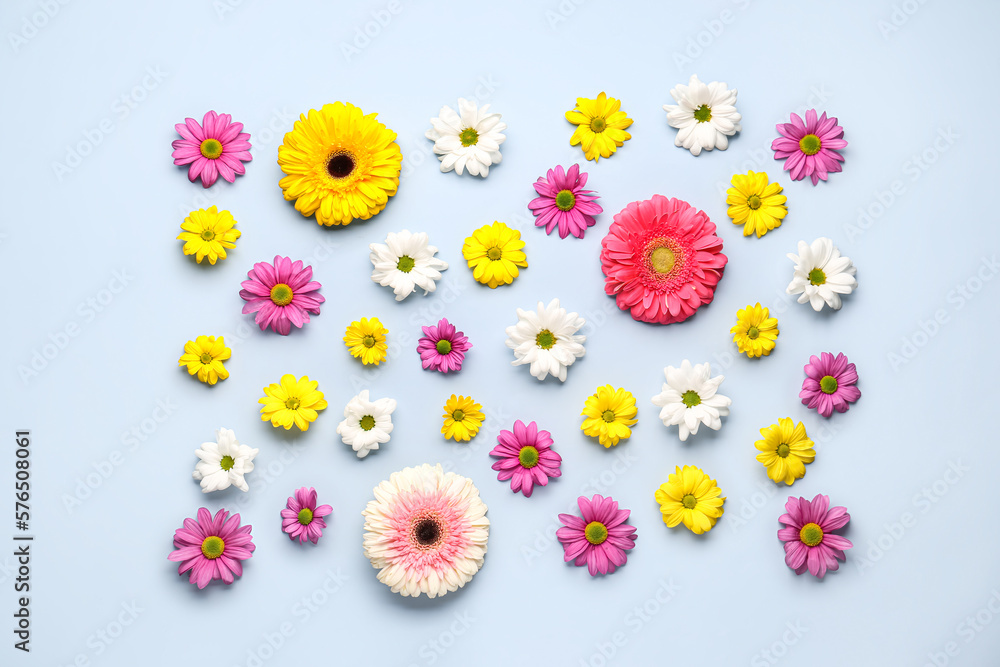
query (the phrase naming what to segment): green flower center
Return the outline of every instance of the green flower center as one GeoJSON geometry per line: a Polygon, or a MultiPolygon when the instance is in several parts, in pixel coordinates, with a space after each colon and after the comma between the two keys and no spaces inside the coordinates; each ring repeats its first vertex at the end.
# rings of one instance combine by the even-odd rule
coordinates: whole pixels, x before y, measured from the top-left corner
{"type": "Polygon", "coordinates": [[[675,253],[668,247],[662,246],[654,249],[650,255],[650,261],[654,270],[660,274],[667,274],[674,268],[676,261],[675,253]]]}
{"type": "Polygon", "coordinates": [[[217,559],[224,553],[225,545],[224,541],[219,536],[210,536],[205,538],[201,546],[201,550],[204,556],[211,560],[217,559]]]}
{"type": "Polygon", "coordinates": [[[292,302],[294,294],[291,288],[287,284],[279,283],[272,287],[270,294],[271,301],[279,306],[285,306],[292,302]]]}
{"type": "Polygon", "coordinates": [[[472,128],[466,128],[458,135],[463,147],[473,146],[477,144],[479,136],[477,131],[472,128]]]}
{"type": "Polygon", "coordinates": [[[327,164],[327,171],[330,176],[335,179],[343,179],[350,175],[354,170],[356,165],[354,157],[347,153],[338,153],[331,156],[327,164]]]}
{"type": "Polygon", "coordinates": [[[200,235],[201,239],[206,242],[214,240],[215,236],[215,231],[212,229],[204,229],[200,235]]]}
{"type": "Polygon", "coordinates": [[[522,448],[521,449],[518,455],[519,463],[525,468],[531,468],[537,466],[539,459],[539,453],[536,447],[529,445],[522,448]]]}
{"type": "Polygon", "coordinates": [[[608,534],[607,528],[603,523],[596,521],[591,521],[585,528],[584,534],[588,542],[593,545],[599,545],[606,541],[608,534]]]}
{"type": "Polygon", "coordinates": [[[590,126],[591,130],[596,133],[601,133],[607,128],[607,124],[605,119],[601,117],[596,117],[591,120],[590,126]]]}
{"type": "Polygon", "coordinates": [[[753,210],[756,210],[760,208],[762,204],[761,198],[757,194],[753,194],[748,198],[747,203],[748,207],[753,210]]]}
{"type": "Polygon", "coordinates": [[[440,339],[436,344],[436,349],[439,354],[444,355],[450,353],[452,350],[452,346],[451,342],[445,339],[440,339]]]}
{"type": "Polygon", "coordinates": [[[816,546],[822,542],[824,534],[820,526],[814,523],[808,523],[800,529],[800,541],[810,547],[816,546]]]}
{"type": "Polygon", "coordinates": [[[297,410],[300,406],[300,402],[299,398],[295,397],[289,397],[285,402],[286,408],[290,410],[297,410]]]}
{"type": "Polygon", "coordinates": [[[222,470],[227,471],[231,470],[235,463],[233,456],[226,455],[221,458],[220,462],[220,466],[222,470]]]}
{"type": "Polygon", "coordinates": [[[838,381],[834,376],[827,375],[820,379],[820,388],[823,393],[828,394],[833,394],[838,389],[838,381]]]}
{"type": "Polygon", "coordinates": [[[213,358],[211,354],[207,352],[200,354],[199,360],[201,364],[206,365],[211,364],[213,358]]]}
{"type": "Polygon", "coordinates": [[[409,273],[413,269],[415,265],[415,261],[410,257],[406,255],[402,255],[399,259],[397,263],[397,269],[404,273],[409,273]]]}
{"type": "Polygon", "coordinates": [[[700,123],[706,122],[710,120],[712,116],[711,109],[708,105],[703,104],[696,109],[693,114],[696,121],[700,123]]]}
{"type": "Polygon", "coordinates": [[[782,458],[786,458],[790,452],[790,448],[788,444],[782,443],[777,446],[776,451],[777,455],[782,458]]]}
{"type": "Polygon", "coordinates": [[[370,431],[375,425],[375,418],[371,415],[365,415],[360,419],[359,424],[360,428],[365,431],[370,431]]]}
{"type": "Polygon", "coordinates": [[[200,152],[205,158],[212,159],[217,159],[223,154],[223,147],[220,141],[211,138],[203,141],[200,145],[200,152]]]}
{"type": "Polygon", "coordinates": [[[487,257],[492,261],[496,261],[502,258],[502,250],[498,247],[493,246],[487,250],[487,257]]]}
{"type": "Polygon", "coordinates": [[[313,518],[313,511],[308,508],[302,508],[298,514],[298,522],[303,525],[308,525],[312,522],[313,518]]]}
{"type": "Polygon", "coordinates": [[[536,343],[538,347],[548,350],[552,348],[557,340],[555,336],[549,329],[542,329],[536,336],[536,343]]]}
{"type": "Polygon", "coordinates": [[[373,335],[367,335],[362,338],[362,345],[367,348],[372,348],[375,344],[375,339],[373,335]]]}
{"type": "Polygon", "coordinates": [[[826,283],[826,277],[825,272],[819,268],[815,268],[809,272],[808,276],[810,281],[812,285],[822,285],[826,283]]]}
{"type": "Polygon", "coordinates": [[[747,331],[747,337],[752,340],[754,340],[758,338],[760,334],[758,327],[754,326],[750,326],[747,331]]]}
{"type": "Polygon", "coordinates": [[[616,415],[614,411],[609,409],[602,413],[602,418],[605,422],[610,423],[614,422],[616,418],[616,415]]]}
{"type": "Polygon", "coordinates": [[[701,399],[699,394],[691,389],[682,394],[681,399],[684,404],[687,408],[695,407],[701,403],[701,399]]]}
{"type": "Polygon", "coordinates": [[[463,421],[465,417],[464,411],[460,409],[456,409],[452,414],[452,419],[457,422],[463,421]]]}
{"type": "Polygon", "coordinates": [[[569,190],[560,190],[555,197],[555,202],[558,209],[565,212],[573,209],[576,199],[575,195],[569,190]]]}
{"type": "Polygon", "coordinates": [[[820,151],[822,143],[819,137],[814,134],[807,134],[800,139],[799,143],[800,149],[805,155],[809,156],[814,155],[820,151]]]}
{"type": "Polygon", "coordinates": [[[682,497],[681,504],[687,509],[694,509],[697,504],[697,498],[692,494],[687,494],[682,497]]]}

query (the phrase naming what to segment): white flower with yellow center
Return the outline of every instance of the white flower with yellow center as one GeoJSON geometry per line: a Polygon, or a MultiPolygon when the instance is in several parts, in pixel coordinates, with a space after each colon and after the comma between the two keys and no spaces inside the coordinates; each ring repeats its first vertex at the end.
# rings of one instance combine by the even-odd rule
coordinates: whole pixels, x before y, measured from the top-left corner
{"type": "Polygon", "coordinates": [[[801,240],[798,244],[798,254],[788,253],[787,257],[795,263],[794,275],[785,292],[791,295],[799,294],[798,303],[809,303],[815,311],[820,312],[825,304],[833,310],[839,310],[842,306],[841,295],[850,294],[858,285],[856,278],[856,268],[848,257],[842,255],[830,238],[817,238],[811,245],[801,240]]]}
{"type": "Polygon", "coordinates": [[[397,301],[402,301],[419,287],[423,289],[425,295],[436,290],[436,281],[442,278],[441,272],[449,268],[447,263],[435,257],[438,250],[435,246],[430,246],[427,233],[412,233],[406,230],[396,233],[388,233],[384,244],[374,243],[370,244],[370,259],[373,265],[372,280],[380,285],[392,287],[397,301]]]}
{"type": "Polygon", "coordinates": [[[566,380],[568,367],[585,354],[584,343],[587,337],[576,333],[586,322],[575,312],[568,313],[560,304],[559,299],[554,299],[546,306],[540,301],[535,312],[517,309],[518,323],[506,328],[506,345],[515,352],[514,366],[529,364],[530,374],[542,381],[550,374],[562,381],[566,380]]]}
{"type": "Polygon", "coordinates": [[[669,92],[677,105],[664,105],[669,125],[679,130],[675,138],[675,145],[687,149],[696,157],[703,150],[725,150],[728,146],[728,138],[741,130],[741,115],[736,109],[737,89],[728,89],[724,82],[713,82],[706,84],[700,81],[696,75],[692,75],[688,85],[679,84],[669,92]]]}
{"type": "Polygon", "coordinates": [[[678,425],[679,429],[679,437],[681,441],[686,441],[689,435],[696,434],[701,423],[714,430],[721,429],[721,417],[728,416],[731,399],[716,392],[724,379],[722,375],[711,377],[710,363],[699,364],[692,367],[690,361],[685,359],[679,368],[668,366],[664,369],[666,381],[663,385],[661,393],[652,398],[653,405],[661,407],[659,417],[666,426],[678,425]]]}
{"type": "Polygon", "coordinates": [[[441,172],[454,171],[460,175],[467,169],[470,174],[487,177],[490,165],[501,163],[500,145],[505,141],[504,131],[508,125],[500,121],[501,115],[497,113],[489,113],[489,103],[477,108],[476,103],[460,98],[458,114],[450,106],[443,106],[439,113],[439,117],[431,119],[432,128],[425,133],[426,137],[434,142],[434,152],[439,156],[441,172]]]}
{"type": "Polygon", "coordinates": [[[389,442],[393,427],[391,416],[397,405],[394,399],[386,398],[370,401],[368,390],[364,390],[349,401],[344,411],[345,419],[338,424],[337,433],[341,435],[344,444],[350,445],[360,458],[367,456],[371,451],[379,449],[379,445],[389,442]]]}
{"type": "Polygon", "coordinates": [[[244,476],[254,469],[253,460],[260,450],[240,443],[231,429],[221,428],[216,431],[216,442],[207,442],[194,452],[200,458],[192,475],[195,480],[199,480],[203,493],[207,493],[225,489],[232,485],[245,492],[250,490],[244,476]]]}

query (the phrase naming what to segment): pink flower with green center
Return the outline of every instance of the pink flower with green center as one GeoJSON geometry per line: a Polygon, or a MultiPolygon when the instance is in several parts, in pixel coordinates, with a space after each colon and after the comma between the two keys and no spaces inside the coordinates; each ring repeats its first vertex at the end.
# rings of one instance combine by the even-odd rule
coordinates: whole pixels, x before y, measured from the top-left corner
{"type": "Polygon", "coordinates": [[[546,177],[539,177],[533,187],[539,196],[531,201],[528,206],[536,217],[536,226],[545,228],[546,234],[550,234],[557,226],[560,238],[566,238],[570,233],[578,238],[583,238],[587,228],[595,224],[594,216],[603,212],[603,208],[595,202],[599,197],[591,191],[584,189],[588,178],[587,173],[581,173],[579,165],[575,164],[566,171],[561,165],[547,171],[546,177]]]}
{"type": "Polygon", "coordinates": [[[175,531],[174,542],[175,550],[168,555],[169,561],[180,562],[177,573],[182,574],[190,571],[189,581],[200,589],[205,588],[211,581],[221,580],[230,585],[242,572],[241,561],[250,559],[255,548],[252,539],[250,525],[241,526],[239,513],[229,517],[229,511],[221,509],[213,517],[207,508],[200,508],[197,513],[197,519],[184,519],[183,526],[175,531]]]}
{"type": "Polygon", "coordinates": [[[630,510],[620,510],[616,501],[597,494],[590,499],[580,496],[577,501],[583,518],[568,514],[560,514],[559,519],[565,526],[557,530],[557,537],[564,547],[564,562],[573,561],[576,566],[587,565],[591,576],[612,573],[627,562],[626,552],[635,547],[636,528],[624,522],[630,517],[630,510]]]}
{"type": "Polygon", "coordinates": [[[799,395],[802,403],[810,409],[816,409],[819,414],[825,417],[830,417],[834,410],[842,414],[849,409],[849,404],[857,401],[861,395],[860,390],[855,386],[859,379],[855,364],[851,363],[845,355],[840,353],[835,357],[830,353],[824,352],[818,357],[813,355],[804,369],[806,376],[799,395]]]}
{"type": "Polygon", "coordinates": [[[516,420],[512,431],[502,430],[497,439],[499,444],[490,452],[490,456],[501,459],[493,463],[492,469],[498,472],[498,481],[511,480],[511,489],[514,493],[521,492],[527,497],[531,497],[534,485],[546,486],[550,478],[560,477],[561,456],[551,449],[553,441],[549,432],[538,428],[536,423],[532,422],[526,426],[522,421],[516,420]]]}
{"type": "Polygon", "coordinates": [[[453,371],[460,371],[463,363],[465,354],[472,346],[467,337],[446,319],[442,318],[436,326],[426,326],[422,327],[423,336],[418,340],[417,350],[420,355],[423,368],[447,373],[453,371]]]}
{"type": "Polygon", "coordinates": [[[320,283],[312,280],[312,268],[299,261],[292,262],[288,257],[275,256],[274,263],[258,262],[248,273],[248,280],[242,282],[241,298],[247,301],[242,310],[243,314],[256,313],[255,321],[263,332],[269,327],[281,335],[289,335],[292,323],[299,328],[310,321],[310,313],[319,314],[321,305],[326,299],[317,292],[322,287],[320,283]]]}
{"type": "Polygon", "coordinates": [[[174,164],[180,166],[189,165],[188,178],[192,183],[200,178],[204,189],[213,185],[219,176],[231,183],[235,181],[236,176],[245,174],[243,163],[251,161],[249,134],[243,131],[243,123],[233,122],[230,114],[219,114],[210,110],[204,116],[201,124],[192,118],[187,118],[185,122],[176,124],[175,128],[183,139],[172,141],[174,164]]]}
{"type": "Polygon", "coordinates": [[[847,539],[831,532],[845,526],[851,518],[844,507],[829,508],[829,496],[819,494],[811,502],[803,498],[789,497],[785,506],[786,512],[778,520],[786,526],[778,531],[778,536],[784,543],[785,563],[800,576],[807,570],[816,577],[823,578],[827,571],[836,571],[839,567],[838,558],[841,562],[846,560],[845,550],[852,548],[853,544],[847,539]]]}
{"type": "Polygon", "coordinates": [[[771,146],[777,160],[785,160],[784,170],[789,171],[792,180],[801,180],[808,176],[815,186],[819,180],[827,181],[828,174],[842,171],[841,163],[845,160],[838,150],[847,146],[847,142],[843,139],[844,129],[838,125],[838,119],[834,117],[828,118],[825,112],[817,118],[816,109],[811,109],[806,112],[805,122],[795,113],[791,113],[791,122],[779,124],[775,127],[782,136],[773,141],[771,146]]]}
{"type": "Polygon", "coordinates": [[[291,540],[299,539],[300,545],[308,539],[314,544],[318,543],[326,524],[323,518],[332,513],[332,507],[328,505],[317,506],[317,493],[313,487],[302,487],[295,491],[295,494],[287,499],[286,508],[281,510],[282,524],[283,531],[288,534],[291,540]]]}

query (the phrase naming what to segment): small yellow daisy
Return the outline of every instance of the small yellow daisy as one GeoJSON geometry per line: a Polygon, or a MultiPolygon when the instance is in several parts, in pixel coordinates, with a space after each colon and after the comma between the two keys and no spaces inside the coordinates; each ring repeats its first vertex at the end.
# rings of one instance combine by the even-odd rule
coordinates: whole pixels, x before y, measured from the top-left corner
{"type": "Polygon", "coordinates": [[[779,227],[787,212],[785,204],[787,197],[781,194],[783,188],[777,183],[768,183],[768,174],[750,171],[745,175],[735,174],[732,179],[732,187],[727,190],[728,215],[732,218],[734,224],[744,224],[743,235],[748,236],[754,233],[760,238],[769,231],[779,227]]]}
{"type": "Polygon", "coordinates": [[[745,309],[740,309],[737,314],[738,322],[730,330],[740,353],[745,353],[748,357],[753,358],[769,355],[776,345],[776,339],[780,332],[777,319],[769,317],[769,310],[758,302],[753,306],[748,305],[745,309]]]}
{"type": "Polygon", "coordinates": [[[522,250],[526,243],[520,239],[520,232],[501,222],[495,222],[491,225],[486,225],[474,231],[471,237],[466,238],[462,249],[464,257],[473,271],[475,280],[492,288],[511,283],[519,274],[519,267],[524,268],[528,266],[525,254],[522,250]]]}
{"type": "Polygon", "coordinates": [[[805,465],[814,462],[816,452],[812,447],[814,443],[808,438],[802,421],[793,427],[793,421],[789,418],[780,418],[778,423],[759,430],[764,439],[754,442],[755,446],[761,453],[756,456],[757,460],[765,466],[768,477],[777,483],[783,482],[791,486],[795,480],[805,476],[805,465]]]}
{"type": "Polygon", "coordinates": [[[387,347],[386,338],[388,331],[382,324],[378,318],[363,318],[359,321],[354,321],[347,327],[343,340],[353,357],[360,358],[364,365],[374,364],[378,365],[387,358],[387,347]]]}
{"type": "Polygon", "coordinates": [[[565,114],[566,119],[577,126],[570,140],[572,146],[580,145],[587,160],[598,161],[600,157],[608,158],[632,136],[626,130],[633,122],[620,108],[621,104],[620,100],[607,97],[605,92],[601,92],[596,99],[577,98],[575,108],[565,114]]]}
{"type": "Polygon", "coordinates": [[[293,374],[284,374],[278,384],[273,383],[263,389],[265,396],[257,401],[264,406],[260,409],[262,421],[270,421],[275,428],[280,426],[289,431],[293,424],[303,431],[308,430],[310,423],[316,420],[319,411],[328,407],[323,394],[318,389],[318,382],[309,380],[307,375],[298,380],[293,374]]]}
{"type": "Polygon", "coordinates": [[[677,466],[674,474],[668,475],[668,481],[661,485],[655,493],[655,499],[659,503],[663,519],[668,527],[674,527],[682,523],[693,532],[700,535],[711,530],[724,512],[723,504],[726,498],[721,496],[721,491],[715,480],[711,479],[704,471],[695,466],[677,466]]]}
{"type": "Polygon", "coordinates": [[[629,392],[621,388],[616,389],[610,384],[598,388],[596,393],[586,399],[584,410],[581,414],[586,417],[580,427],[587,436],[597,437],[600,444],[607,448],[617,445],[621,439],[628,439],[631,434],[630,426],[636,424],[637,407],[634,396],[629,392]]]}
{"type": "Polygon", "coordinates": [[[176,238],[185,241],[182,252],[186,255],[194,255],[199,264],[206,256],[212,266],[220,259],[224,260],[227,256],[226,249],[235,249],[235,241],[241,236],[241,232],[233,227],[237,224],[229,210],[218,211],[217,207],[213,205],[207,209],[199,209],[190,213],[181,225],[183,232],[176,238]]]}
{"type": "Polygon", "coordinates": [[[441,431],[445,438],[457,441],[468,441],[476,436],[485,416],[481,411],[482,406],[474,402],[471,397],[459,396],[452,394],[444,406],[444,422],[441,431]]]}
{"type": "Polygon", "coordinates": [[[225,369],[223,362],[231,358],[231,349],[225,346],[224,337],[206,336],[202,335],[197,337],[194,341],[188,341],[184,347],[184,353],[179,360],[179,366],[186,366],[190,375],[197,375],[197,380],[214,386],[220,379],[225,381],[229,376],[229,372],[225,369]]]}

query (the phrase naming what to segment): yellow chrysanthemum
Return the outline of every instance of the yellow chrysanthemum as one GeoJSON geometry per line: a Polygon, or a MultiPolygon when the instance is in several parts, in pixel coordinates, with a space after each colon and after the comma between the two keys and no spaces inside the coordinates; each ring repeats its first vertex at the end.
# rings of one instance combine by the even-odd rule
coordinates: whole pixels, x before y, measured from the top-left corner
{"type": "Polygon", "coordinates": [[[463,255],[473,272],[475,280],[492,288],[512,283],[519,273],[518,267],[527,268],[526,254],[521,249],[526,245],[520,238],[520,232],[501,222],[495,222],[491,225],[486,225],[474,231],[472,236],[466,238],[463,247],[463,255]]]}
{"type": "Polygon", "coordinates": [[[278,164],[286,176],[279,181],[286,200],[295,202],[295,208],[307,217],[315,214],[318,223],[325,226],[350,224],[354,219],[367,220],[384,209],[390,196],[397,192],[402,157],[399,146],[395,142],[397,135],[376,119],[377,114],[364,115],[360,108],[337,101],[300,116],[278,150],[278,164]]]}
{"type": "Polygon", "coordinates": [[[372,364],[377,365],[386,360],[387,354],[387,347],[386,338],[388,331],[382,324],[378,318],[363,318],[359,321],[352,322],[347,328],[343,340],[353,357],[360,358],[364,365],[372,364]]]}
{"type": "Polygon", "coordinates": [[[769,355],[776,345],[776,339],[780,332],[777,319],[769,317],[769,310],[758,302],[753,306],[748,305],[745,309],[740,309],[737,314],[738,322],[730,330],[740,353],[744,353],[751,358],[769,355]]]}
{"type": "Polygon", "coordinates": [[[712,529],[718,519],[724,512],[723,504],[726,498],[721,496],[721,490],[715,481],[699,468],[694,466],[675,467],[675,473],[668,476],[668,481],[661,485],[655,494],[655,499],[659,503],[663,519],[668,527],[674,527],[682,523],[693,532],[700,535],[712,529]]]}
{"type": "Polygon", "coordinates": [[[224,337],[206,336],[202,335],[197,337],[194,341],[188,341],[184,347],[185,353],[179,358],[179,366],[186,366],[190,375],[196,375],[199,381],[212,385],[216,384],[218,380],[226,380],[229,376],[229,372],[225,369],[223,362],[231,358],[231,349],[225,346],[224,337]]]}
{"type": "Polygon", "coordinates": [[[284,374],[278,384],[273,383],[263,389],[265,396],[257,401],[263,405],[260,411],[262,421],[270,421],[275,428],[280,426],[289,431],[293,424],[303,431],[308,430],[310,423],[316,420],[319,410],[325,409],[328,405],[322,392],[318,391],[318,382],[309,380],[307,375],[298,380],[293,374],[284,374]]]}
{"type": "Polygon", "coordinates": [[[632,433],[629,427],[637,423],[637,409],[634,396],[629,392],[621,388],[616,389],[609,384],[598,388],[596,393],[586,399],[584,410],[581,414],[586,417],[581,426],[581,430],[588,436],[598,438],[600,444],[607,448],[618,444],[621,439],[628,439],[632,433]]]}
{"type": "Polygon", "coordinates": [[[445,438],[457,441],[468,441],[476,436],[485,416],[481,411],[482,406],[474,402],[471,397],[459,396],[452,394],[444,406],[444,422],[441,431],[445,438]]]}
{"type": "Polygon", "coordinates": [[[600,157],[608,158],[632,136],[626,130],[633,122],[624,112],[620,111],[620,100],[606,97],[605,92],[601,92],[596,99],[577,98],[576,107],[571,111],[566,112],[565,116],[568,121],[578,126],[572,136],[570,142],[572,146],[580,144],[588,160],[598,161],[600,157]]]}
{"type": "Polygon", "coordinates": [[[206,257],[213,266],[219,259],[227,258],[226,249],[235,249],[235,241],[241,236],[241,232],[235,229],[236,221],[228,210],[219,211],[214,205],[206,209],[200,209],[193,211],[186,217],[181,225],[183,232],[176,238],[185,241],[183,251],[185,255],[195,255],[198,264],[206,257]]]}
{"type": "Polygon", "coordinates": [[[781,194],[783,188],[777,183],[768,183],[769,177],[765,172],[758,173],[751,170],[745,175],[735,174],[732,179],[732,188],[727,189],[728,214],[735,224],[744,224],[743,235],[748,236],[754,233],[760,238],[769,231],[779,227],[787,212],[785,204],[787,197],[781,194]]]}
{"type": "Polygon", "coordinates": [[[814,462],[816,451],[812,449],[813,441],[807,437],[806,431],[802,421],[793,427],[793,421],[789,418],[780,418],[778,423],[759,430],[764,439],[754,442],[756,449],[761,452],[755,458],[767,468],[767,476],[777,483],[783,482],[791,486],[795,480],[805,476],[805,465],[814,462]]]}

